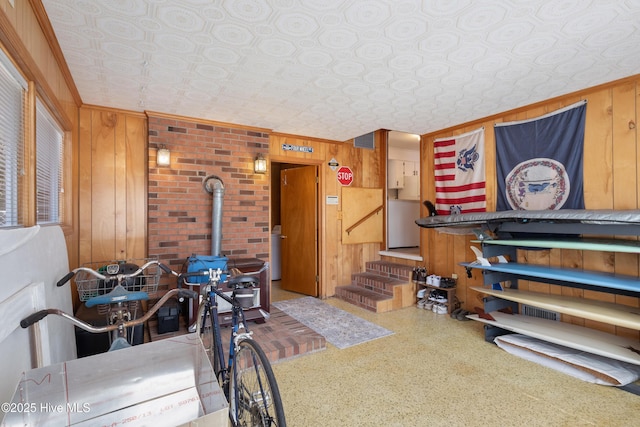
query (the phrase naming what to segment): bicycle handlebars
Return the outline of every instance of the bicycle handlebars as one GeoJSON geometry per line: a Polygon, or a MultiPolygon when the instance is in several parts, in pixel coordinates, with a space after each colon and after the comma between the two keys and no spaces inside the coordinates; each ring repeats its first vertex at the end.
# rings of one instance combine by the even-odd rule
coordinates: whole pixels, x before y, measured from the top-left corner
{"type": "MultiPolygon", "coordinates": [[[[30,315],[20,321],[21,328],[27,328],[41,320],[50,314],[59,315],[79,327],[93,333],[99,333],[112,331],[124,326],[125,328],[138,325],[145,322],[169,299],[174,296],[181,298],[198,298],[199,294],[192,290],[180,288],[181,281],[178,281],[178,288],[169,290],[160,300],[149,309],[145,315],[137,319],[127,321],[119,324],[115,324],[102,327],[95,327],[60,310],[56,309],[44,309],[30,315]]],[[[139,275],[149,267],[156,264],[163,272],[176,276],[180,276],[167,266],[156,260],[152,260],[144,264],[135,271],[131,273],[117,273],[112,275],[106,276],[97,271],[87,267],[78,267],[67,274],[55,284],[59,287],[62,286],[72,278],[77,272],[82,271],[86,272],[102,280],[117,279],[119,283],[129,278],[135,277],[139,275]]],[[[146,293],[144,292],[129,292],[120,286],[116,286],[114,290],[117,294],[115,296],[118,302],[122,301],[146,299],[146,293]],[[145,298],[140,298],[143,293],[145,298]]],[[[93,302],[90,300],[85,303],[89,308],[101,301],[93,302]]]]}
{"type": "MultiPolygon", "coordinates": [[[[106,275],[87,267],[78,267],[67,274],[56,283],[57,288],[63,286],[80,271],[84,271],[102,280],[116,279],[120,282],[138,276],[151,265],[157,265],[165,273],[177,276],[177,288],[170,290],[140,318],[110,325],[99,327],[93,326],[58,309],[44,309],[30,315],[20,321],[20,327],[26,328],[40,321],[50,314],[59,315],[82,329],[92,333],[100,333],[113,331],[121,327],[127,328],[144,323],[164,305],[168,299],[174,296],[181,298],[199,298],[198,292],[180,287],[183,282],[188,285],[201,285],[201,283],[190,283],[185,280],[190,277],[211,277],[214,270],[218,281],[222,273],[229,273],[229,271],[215,270],[211,269],[193,272],[177,273],[157,260],[153,260],[146,263],[133,272],[128,274],[118,273],[110,275],[106,275]]],[[[268,269],[268,262],[265,262],[261,269],[257,271],[243,273],[239,275],[230,277],[227,281],[227,285],[233,289],[258,286],[259,281],[255,276],[268,269]]]]}
{"type": "Polygon", "coordinates": [[[41,320],[50,314],[59,315],[77,326],[89,332],[96,333],[100,333],[112,331],[117,329],[121,326],[127,328],[141,324],[148,320],[171,298],[175,295],[179,298],[199,298],[199,293],[188,289],[174,288],[169,291],[140,318],[127,321],[122,323],[99,327],[94,326],[72,316],[58,309],[44,309],[30,315],[20,321],[21,328],[27,328],[41,320]]]}
{"type": "Polygon", "coordinates": [[[151,265],[156,265],[166,273],[177,276],[179,274],[172,270],[167,266],[156,260],[152,260],[139,267],[136,271],[127,274],[117,273],[112,275],[106,276],[88,267],[78,267],[67,274],[56,283],[57,287],[61,287],[73,277],[77,272],[82,271],[86,272],[102,280],[106,280],[114,277],[122,279],[132,278],[139,275],[151,265]]]}
{"type": "MultiPolygon", "coordinates": [[[[232,289],[243,288],[249,286],[254,287],[259,285],[259,279],[253,276],[258,275],[268,269],[270,263],[266,262],[259,270],[251,272],[243,272],[236,276],[230,276],[226,281],[227,286],[232,289]]],[[[212,272],[216,272],[216,274],[211,281],[219,281],[222,274],[228,274],[232,271],[217,269],[209,269],[205,270],[182,273],[178,276],[178,283],[184,282],[186,285],[193,286],[199,286],[207,283],[188,282],[186,279],[190,277],[207,277],[212,278],[212,272]]]]}

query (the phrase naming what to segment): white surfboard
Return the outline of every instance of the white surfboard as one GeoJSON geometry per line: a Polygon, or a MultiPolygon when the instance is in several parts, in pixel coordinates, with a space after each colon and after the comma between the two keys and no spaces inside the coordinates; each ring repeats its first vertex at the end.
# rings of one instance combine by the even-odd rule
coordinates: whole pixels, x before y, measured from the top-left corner
{"type": "Polygon", "coordinates": [[[470,319],[511,331],[586,352],[634,364],[640,366],[640,342],[611,334],[571,324],[533,317],[514,314],[507,314],[500,312],[492,312],[488,313],[494,320],[485,319],[476,314],[468,315],[470,319]]]}
{"type": "Polygon", "coordinates": [[[470,287],[470,289],[492,296],[557,312],[574,316],[632,329],[640,330],[640,308],[600,301],[564,296],[546,294],[506,288],[502,290],[480,287],[470,287]]]}
{"type": "Polygon", "coordinates": [[[530,238],[526,239],[500,239],[472,240],[473,243],[481,243],[487,245],[495,245],[522,248],[551,249],[568,249],[598,251],[629,253],[640,253],[640,241],[634,240],[610,239],[568,238],[557,237],[553,239],[530,238]]]}

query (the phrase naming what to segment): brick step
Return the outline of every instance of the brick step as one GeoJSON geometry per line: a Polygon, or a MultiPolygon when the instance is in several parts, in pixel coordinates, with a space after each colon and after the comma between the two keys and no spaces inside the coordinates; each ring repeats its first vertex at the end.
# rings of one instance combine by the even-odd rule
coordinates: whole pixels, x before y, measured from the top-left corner
{"type": "Polygon", "coordinates": [[[393,298],[355,285],[338,286],[335,291],[335,295],[336,297],[359,307],[378,313],[389,311],[393,308],[393,298]]]}
{"type": "Polygon", "coordinates": [[[376,274],[387,277],[405,281],[410,281],[411,279],[413,268],[412,266],[384,261],[372,261],[370,262],[366,262],[366,272],[376,274]]]}
{"type": "Polygon", "coordinates": [[[393,297],[394,293],[394,287],[403,285],[407,283],[407,280],[402,280],[380,275],[370,272],[363,273],[357,273],[352,275],[352,284],[388,297],[393,297]]]}
{"type": "Polygon", "coordinates": [[[393,263],[386,261],[373,261],[365,263],[366,271],[352,274],[352,284],[337,287],[335,296],[350,303],[368,310],[380,313],[411,306],[415,303],[416,285],[411,282],[413,267],[408,265],[393,263]]]}

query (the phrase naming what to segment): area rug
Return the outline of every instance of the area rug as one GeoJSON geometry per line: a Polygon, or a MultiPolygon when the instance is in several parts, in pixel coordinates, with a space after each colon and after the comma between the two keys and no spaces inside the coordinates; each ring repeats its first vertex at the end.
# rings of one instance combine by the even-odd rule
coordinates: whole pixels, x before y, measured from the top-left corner
{"type": "Polygon", "coordinates": [[[275,302],[272,305],[311,329],[325,337],[326,341],[340,349],[344,349],[359,344],[393,334],[393,332],[321,301],[313,297],[300,298],[275,302]]]}

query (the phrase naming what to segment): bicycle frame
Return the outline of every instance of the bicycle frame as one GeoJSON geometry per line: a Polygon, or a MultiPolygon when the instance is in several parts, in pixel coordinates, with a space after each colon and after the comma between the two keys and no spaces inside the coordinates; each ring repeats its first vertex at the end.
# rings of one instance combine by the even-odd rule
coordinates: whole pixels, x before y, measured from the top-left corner
{"type": "MultiPolygon", "coordinates": [[[[205,309],[201,321],[201,330],[205,328],[207,317],[211,317],[211,327],[217,331],[221,331],[221,327],[218,315],[218,301],[216,297],[220,297],[231,305],[232,310],[231,333],[229,343],[229,350],[226,365],[222,366],[216,374],[223,385],[223,389],[228,395],[228,385],[230,369],[231,369],[235,352],[235,345],[238,339],[247,336],[251,336],[251,332],[248,329],[243,311],[233,299],[225,294],[222,290],[218,289],[216,285],[218,283],[215,279],[206,284],[205,309]],[[241,327],[245,332],[239,333],[241,327]]],[[[213,344],[218,357],[221,362],[225,360],[221,334],[214,334],[216,340],[213,344]]]]}
{"type": "MultiPolygon", "coordinates": [[[[201,299],[196,319],[190,330],[195,326],[209,355],[211,365],[225,396],[229,403],[229,416],[233,426],[255,425],[285,427],[286,423],[284,411],[276,380],[268,358],[260,346],[252,337],[252,333],[248,328],[243,308],[249,308],[246,300],[238,301],[239,295],[246,296],[245,289],[254,288],[259,282],[252,276],[261,271],[232,276],[227,283],[232,291],[231,297],[227,295],[220,286],[222,269],[210,269],[206,271],[185,273],[184,278],[201,275],[210,278],[206,284],[185,282],[186,284],[200,286],[201,299]],[[228,351],[226,359],[218,310],[219,306],[218,297],[232,306],[231,327],[228,351]],[[209,320],[211,331],[205,331],[209,320]]],[[[260,310],[266,319],[268,314],[260,310]]]]}

